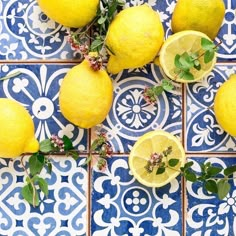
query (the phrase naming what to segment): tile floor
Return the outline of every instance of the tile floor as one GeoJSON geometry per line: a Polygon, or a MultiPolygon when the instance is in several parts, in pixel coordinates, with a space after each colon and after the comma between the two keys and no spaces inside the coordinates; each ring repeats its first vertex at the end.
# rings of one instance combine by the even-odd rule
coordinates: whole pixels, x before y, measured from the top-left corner
{"type": "MultiPolygon", "coordinates": [[[[89,130],[80,129],[71,124],[61,115],[58,104],[58,89],[65,74],[76,63],[79,58],[67,43],[66,33],[67,29],[52,21],[42,13],[35,0],[0,0],[0,78],[15,71],[22,72],[18,77],[0,83],[0,96],[14,99],[22,103],[31,114],[35,124],[37,139],[42,140],[56,134],[61,137],[65,134],[73,140],[73,144],[82,154],[78,161],[58,155],[53,158],[53,172],[51,176],[44,171],[49,183],[49,197],[40,196],[40,204],[38,208],[32,208],[23,200],[20,191],[24,181],[24,173],[18,157],[13,161],[6,159],[0,159],[0,236],[86,236],[146,236],[177,235],[181,236],[220,235],[231,236],[236,235],[236,182],[232,181],[232,188],[228,196],[221,201],[205,192],[200,185],[186,183],[179,177],[163,188],[147,188],[136,181],[133,177],[127,162],[129,152],[137,138],[148,131],[161,128],[181,138],[188,157],[194,161],[194,169],[199,171],[199,164],[208,160],[221,166],[225,167],[236,163],[236,139],[223,132],[216,122],[211,108],[216,91],[229,75],[236,72],[236,19],[235,14],[236,0],[225,0],[226,10],[225,19],[216,41],[222,40],[218,55],[218,62],[211,74],[202,81],[188,86],[176,84],[176,89],[170,93],[165,93],[158,98],[157,105],[148,105],[141,96],[141,92],[145,86],[159,84],[163,74],[158,67],[151,64],[141,69],[127,70],[113,76],[114,90],[114,100],[112,109],[100,128],[107,132],[110,143],[117,154],[108,160],[108,167],[105,172],[80,166],[86,157],[95,129],[89,130]]],[[[171,34],[170,25],[171,17],[176,1],[172,0],[129,0],[125,6],[133,6],[146,2],[160,13],[167,37],[171,34]]]]}

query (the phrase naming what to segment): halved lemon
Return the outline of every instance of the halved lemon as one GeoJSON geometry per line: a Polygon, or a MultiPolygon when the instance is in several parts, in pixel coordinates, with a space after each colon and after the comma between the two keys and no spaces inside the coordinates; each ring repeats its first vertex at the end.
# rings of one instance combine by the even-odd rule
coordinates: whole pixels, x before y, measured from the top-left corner
{"type": "Polygon", "coordinates": [[[130,153],[129,158],[129,165],[132,172],[135,178],[141,183],[146,186],[153,187],[160,187],[166,185],[179,175],[180,167],[184,166],[186,158],[184,150],[182,145],[178,138],[171,134],[165,131],[161,130],[157,130],[155,131],[151,131],[145,134],[137,140],[130,153]],[[150,160],[150,157],[154,154],[161,154],[170,147],[172,151],[167,157],[163,156],[162,160],[165,164],[169,166],[169,160],[178,159],[178,164],[173,167],[166,167],[164,173],[160,174],[156,174],[158,167],[154,167],[153,171],[148,171],[146,167],[150,160]]]}
{"type": "Polygon", "coordinates": [[[204,62],[204,58],[202,55],[199,59],[200,64],[202,69],[198,70],[194,68],[190,70],[190,71],[194,77],[194,80],[188,80],[181,78],[176,74],[175,57],[177,54],[181,55],[186,52],[189,53],[198,53],[200,56],[204,52],[201,46],[201,38],[205,38],[211,41],[211,39],[205,34],[201,32],[197,31],[189,30],[185,30],[187,31],[182,31],[174,34],[168,37],[168,38],[164,43],[160,51],[159,61],[162,69],[167,77],[175,81],[184,83],[188,83],[195,82],[203,78],[211,72],[216,62],[216,52],[213,58],[210,62],[206,63],[204,62]]]}

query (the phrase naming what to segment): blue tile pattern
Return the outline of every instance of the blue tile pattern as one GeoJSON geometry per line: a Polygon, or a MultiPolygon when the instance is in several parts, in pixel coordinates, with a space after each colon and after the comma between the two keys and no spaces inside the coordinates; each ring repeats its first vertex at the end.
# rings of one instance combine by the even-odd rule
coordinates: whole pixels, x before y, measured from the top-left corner
{"type": "Polygon", "coordinates": [[[186,143],[187,151],[192,152],[219,152],[236,151],[236,138],[232,137],[223,131],[216,121],[213,108],[214,103],[214,99],[216,92],[222,83],[227,80],[230,75],[236,73],[236,64],[232,63],[230,64],[218,63],[210,74],[201,81],[187,86],[186,111],[186,130],[187,136],[186,143]]]}
{"type": "Polygon", "coordinates": [[[1,198],[0,205],[0,235],[18,235],[35,235],[39,236],[44,235],[85,235],[86,231],[86,196],[88,180],[86,168],[79,165],[84,162],[84,158],[80,158],[77,162],[70,158],[57,156],[52,158],[53,166],[53,171],[50,176],[45,168],[40,175],[45,176],[49,184],[49,194],[47,199],[43,194],[40,193],[40,202],[39,207],[35,208],[31,207],[22,197],[20,193],[24,181],[24,172],[19,158],[14,159],[14,161],[7,159],[0,159],[0,175],[1,181],[0,194],[1,198]]]}
{"type": "Polygon", "coordinates": [[[9,80],[6,80],[0,83],[0,94],[4,97],[16,100],[26,107],[33,119],[35,126],[35,134],[38,140],[43,140],[50,137],[55,134],[62,138],[64,134],[73,140],[73,145],[82,151],[87,149],[87,131],[83,129],[80,129],[69,122],[64,118],[60,111],[58,98],[60,85],[61,82],[67,72],[74,64],[4,64],[0,66],[0,78],[16,72],[21,72],[21,74],[9,80]]]}
{"type": "MultiPolygon", "coordinates": [[[[226,12],[224,21],[215,42],[222,41],[218,51],[218,62],[211,74],[199,82],[187,85],[175,84],[175,91],[163,93],[157,100],[157,105],[149,105],[143,99],[142,92],[145,87],[159,84],[164,76],[160,68],[152,64],[133,70],[125,70],[112,77],[114,86],[114,100],[110,113],[102,124],[90,130],[80,129],[69,122],[62,116],[58,103],[58,92],[62,79],[70,68],[75,65],[75,59],[81,59],[79,54],[75,52],[67,42],[68,30],[80,30],[63,27],[46,16],[39,7],[36,0],[0,0],[0,78],[18,71],[22,73],[11,79],[0,82],[0,97],[7,97],[18,101],[31,113],[35,126],[35,135],[39,141],[56,134],[61,137],[65,134],[72,139],[74,146],[86,155],[96,130],[105,131],[114,151],[119,153],[108,159],[108,168],[103,172],[93,167],[92,171],[85,166],[80,166],[85,156],[76,161],[69,157],[59,156],[53,158],[53,171],[50,176],[44,169],[42,173],[49,183],[49,195],[47,199],[40,193],[40,204],[38,208],[33,208],[23,200],[20,191],[26,179],[19,158],[12,160],[0,158],[0,236],[91,236],[162,236],[236,235],[235,205],[236,193],[235,181],[231,181],[232,188],[228,196],[221,201],[204,191],[200,184],[183,183],[180,177],[164,187],[158,189],[145,187],[135,180],[128,166],[128,154],[138,137],[149,131],[161,128],[181,138],[187,154],[194,162],[194,169],[199,171],[199,163],[210,160],[214,163],[223,167],[235,164],[236,138],[230,136],[224,132],[217,123],[212,108],[215,94],[220,85],[232,74],[236,72],[236,0],[225,0],[226,12]]],[[[126,0],[125,8],[147,3],[160,14],[165,31],[165,38],[172,34],[171,27],[171,17],[177,0],[126,0]]]]}
{"type": "Polygon", "coordinates": [[[125,235],[129,236],[134,235],[182,235],[181,208],[181,184],[180,179],[174,181],[164,187],[158,189],[145,187],[136,181],[129,169],[127,161],[127,156],[112,156],[114,157],[108,160],[108,168],[104,172],[94,169],[92,177],[93,181],[92,203],[93,201],[92,210],[91,235],[94,236],[107,235],[111,236],[116,235],[125,235]]]}
{"type": "MultiPolygon", "coordinates": [[[[204,190],[203,191],[202,185],[188,182],[187,187],[187,196],[188,210],[186,235],[235,235],[236,233],[235,221],[236,207],[236,189],[235,191],[236,184],[235,180],[230,180],[231,190],[227,196],[227,197],[222,200],[220,200],[213,195],[211,195],[204,190]]],[[[225,168],[227,166],[231,166],[235,164],[235,156],[224,158],[220,156],[208,158],[192,157],[191,159],[194,163],[193,169],[198,173],[200,169],[200,163],[210,162],[215,165],[225,168]]]]}

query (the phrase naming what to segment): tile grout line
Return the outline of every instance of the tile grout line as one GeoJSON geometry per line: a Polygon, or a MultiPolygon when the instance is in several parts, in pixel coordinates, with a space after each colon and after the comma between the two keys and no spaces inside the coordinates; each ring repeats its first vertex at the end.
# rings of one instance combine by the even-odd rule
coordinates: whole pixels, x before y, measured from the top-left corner
{"type": "MultiPolygon", "coordinates": [[[[185,154],[186,152],[185,138],[185,134],[186,116],[186,96],[186,85],[184,84],[182,84],[182,144],[184,148],[185,154]]],[[[187,202],[186,193],[186,187],[185,182],[183,177],[181,177],[182,189],[182,209],[182,235],[185,236],[186,234],[186,200],[187,202]]]]}

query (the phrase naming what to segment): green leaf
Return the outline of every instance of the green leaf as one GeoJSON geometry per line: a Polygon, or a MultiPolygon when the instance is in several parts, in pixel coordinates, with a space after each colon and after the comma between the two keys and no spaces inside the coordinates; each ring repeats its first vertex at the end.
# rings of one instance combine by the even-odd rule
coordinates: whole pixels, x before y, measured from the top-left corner
{"type": "Polygon", "coordinates": [[[156,176],[157,175],[161,174],[165,172],[165,167],[159,167],[156,172],[156,176]]]}
{"type": "Polygon", "coordinates": [[[186,80],[194,80],[194,78],[193,74],[188,71],[185,71],[183,75],[183,78],[186,80]]]}
{"type": "Polygon", "coordinates": [[[86,161],[82,164],[80,165],[83,166],[84,166],[88,164],[92,159],[92,155],[89,155],[86,159],[86,161]]]}
{"type": "Polygon", "coordinates": [[[51,174],[52,172],[52,165],[49,161],[47,164],[48,173],[51,174]]]}
{"type": "Polygon", "coordinates": [[[51,139],[46,139],[42,141],[39,143],[39,150],[42,152],[47,153],[53,150],[52,144],[50,140],[51,139]]]}
{"type": "Polygon", "coordinates": [[[170,159],[168,162],[169,166],[174,167],[179,163],[179,159],[170,159]]]}
{"type": "Polygon", "coordinates": [[[33,154],[29,159],[29,164],[30,174],[33,176],[40,173],[43,167],[45,162],[45,158],[44,155],[37,153],[33,154]]]}
{"type": "Polygon", "coordinates": [[[234,165],[229,167],[228,167],[224,169],[224,175],[229,176],[233,174],[235,171],[236,173],[236,165],[234,165]]]}
{"type": "Polygon", "coordinates": [[[182,69],[182,66],[180,62],[179,61],[181,56],[178,54],[177,54],[174,59],[174,63],[175,65],[178,69],[182,69]]]}
{"type": "Polygon", "coordinates": [[[212,177],[212,176],[216,176],[218,174],[222,171],[222,168],[218,167],[210,166],[211,167],[207,168],[207,171],[206,171],[208,175],[212,177]]]}
{"type": "Polygon", "coordinates": [[[158,95],[159,97],[160,93],[161,95],[164,90],[162,86],[155,86],[153,89],[154,92],[157,97],[158,95]]]}
{"type": "Polygon", "coordinates": [[[97,21],[97,23],[101,25],[102,24],[106,21],[107,17],[105,16],[101,16],[97,21]]]}
{"type": "MultiPolygon", "coordinates": [[[[23,197],[26,201],[32,205],[33,205],[33,188],[31,184],[29,184],[25,185],[21,190],[21,193],[23,197]]],[[[39,192],[35,191],[35,206],[38,206],[39,204],[39,198],[38,193],[39,192]]]]}
{"type": "Polygon", "coordinates": [[[190,162],[185,163],[184,168],[185,169],[189,168],[195,163],[192,161],[188,161],[190,162]]]}
{"type": "Polygon", "coordinates": [[[38,184],[40,189],[45,195],[47,198],[48,194],[48,183],[46,182],[47,181],[42,178],[40,178],[38,180],[38,184]]]}
{"type": "Polygon", "coordinates": [[[90,48],[91,51],[100,51],[100,50],[102,47],[104,41],[100,38],[98,38],[93,41],[92,42],[90,48]]]}
{"type": "Polygon", "coordinates": [[[186,52],[185,52],[180,56],[179,61],[180,65],[181,63],[181,70],[182,68],[185,72],[186,71],[190,69],[194,66],[194,64],[192,60],[190,55],[186,52]]]}
{"type": "Polygon", "coordinates": [[[67,151],[73,149],[73,145],[71,140],[65,135],[64,135],[62,139],[64,143],[64,150],[67,151]]]}
{"type": "Polygon", "coordinates": [[[199,64],[200,65],[195,65],[194,63],[194,68],[199,71],[201,70],[201,65],[199,64]]]}
{"type": "Polygon", "coordinates": [[[210,40],[205,38],[201,38],[201,45],[204,50],[213,50],[211,49],[215,48],[215,44],[210,40]]]}
{"type": "Polygon", "coordinates": [[[196,182],[197,181],[197,177],[196,174],[191,171],[187,170],[184,172],[184,175],[186,179],[187,180],[191,182],[196,182]]]}
{"type": "Polygon", "coordinates": [[[170,91],[174,89],[174,86],[171,81],[167,80],[168,79],[163,79],[162,82],[162,87],[164,90],[169,92],[170,91]]]}
{"type": "Polygon", "coordinates": [[[223,179],[219,180],[221,181],[218,181],[217,185],[218,189],[218,195],[219,199],[223,200],[227,195],[229,192],[231,187],[227,180],[223,179]]]}
{"type": "Polygon", "coordinates": [[[212,180],[207,180],[204,185],[207,191],[211,192],[212,193],[217,193],[218,191],[218,189],[216,181],[212,180]]]}
{"type": "Polygon", "coordinates": [[[17,76],[21,74],[23,72],[18,71],[16,72],[11,74],[7,76],[1,77],[0,79],[1,81],[4,80],[10,79],[17,76]]]}
{"type": "Polygon", "coordinates": [[[207,50],[204,55],[204,62],[207,63],[208,63],[213,60],[215,54],[214,50],[207,50]]]}

